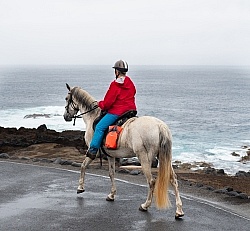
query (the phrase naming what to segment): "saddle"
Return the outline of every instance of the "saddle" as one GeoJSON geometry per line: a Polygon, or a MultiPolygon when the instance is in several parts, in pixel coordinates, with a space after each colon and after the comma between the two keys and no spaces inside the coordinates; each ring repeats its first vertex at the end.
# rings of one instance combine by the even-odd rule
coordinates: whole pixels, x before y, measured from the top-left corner
{"type": "MultiPolygon", "coordinates": [[[[120,116],[119,117],[115,122],[113,125],[120,126],[121,126],[129,119],[133,117],[136,117],[137,111],[135,110],[130,110],[126,112],[120,116]]],[[[106,111],[101,111],[100,116],[95,119],[93,123],[93,130],[95,130],[95,128],[98,123],[107,113],[106,111]]],[[[105,137],[108,131],[108,128],[105,132],[105,137]]]]}

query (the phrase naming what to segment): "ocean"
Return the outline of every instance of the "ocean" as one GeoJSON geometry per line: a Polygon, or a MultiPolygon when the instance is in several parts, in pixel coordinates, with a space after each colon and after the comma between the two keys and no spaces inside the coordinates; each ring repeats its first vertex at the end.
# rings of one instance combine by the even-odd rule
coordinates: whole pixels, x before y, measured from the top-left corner
{"type": "MultiPolygon", "coordinates": [[[[244,66],[131,66],[128,74],[133,80],[137,89],[136,99],[138,111],[138,116],[148,115],[157,117],[167,123],[173,135],[173,161],[178,161],[190,163],[197,162],[205,162],[210,163],[216,168],[223,168],[227,174],[233,174],[240,170],[245,171],[250,171],[250,163],[239,162],[242,156],[246,156],[246,149],[241,147],[246,146],[250,147],[250,67],[244,66]],[[241,156],[232,156],[233,151],[241,156]]],[[[0,66],[0,127],[17,127],[36,128],[43,123],[49,128],[57,131],[70,130],[85,130],[85,125],[82,119],[77,119],[75,127],[72,122],[65,122],[63,116],[67,91],[65,82],[72,86],[79,86],[86,90],[97,100],[102,99],[110,83],[114,78],[113,69],[109,66],[0,66]],[[29,115],[46,114],[46,117],[29,118],[29,115]]]]}

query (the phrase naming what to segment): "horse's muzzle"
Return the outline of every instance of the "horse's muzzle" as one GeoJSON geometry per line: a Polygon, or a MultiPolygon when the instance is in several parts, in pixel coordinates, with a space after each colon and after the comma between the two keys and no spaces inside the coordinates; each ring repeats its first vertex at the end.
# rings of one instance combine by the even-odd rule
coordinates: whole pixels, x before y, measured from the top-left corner
{"type": "Polygon", "coordinates": [[[67,113],[65,113],[64,116],[65,121],[69,122],[72,121],[72,117],[67,113]]]}

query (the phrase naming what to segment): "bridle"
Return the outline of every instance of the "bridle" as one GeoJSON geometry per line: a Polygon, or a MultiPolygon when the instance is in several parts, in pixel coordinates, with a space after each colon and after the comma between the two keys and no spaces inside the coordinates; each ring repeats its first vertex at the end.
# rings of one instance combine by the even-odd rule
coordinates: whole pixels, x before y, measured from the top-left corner
{"type": "MultiPolygon", "coordinates": [[[[82,116],[83,115],[88,113],[98,108],[98,105],[97,104],[92,107],[92,108],[87,111],[77,115],[77,114],[79,110],[79,108],[78,108],[76,103],[75,103],[72,98],[72,94],[71,92],[67,93],[71,96],[70,97],[66,106],[65,107],[66,110],[69,115],[69,107],[71,106],[74,111],[76,112],[74,116],[71,117],[75,119],[74,120],[73,126],[75,126],[76,117],[77,118],[81,118],[82,116]]],[[[97,102],[98,101],[93,101],[91,104],[91,105],[97,102]]]]}

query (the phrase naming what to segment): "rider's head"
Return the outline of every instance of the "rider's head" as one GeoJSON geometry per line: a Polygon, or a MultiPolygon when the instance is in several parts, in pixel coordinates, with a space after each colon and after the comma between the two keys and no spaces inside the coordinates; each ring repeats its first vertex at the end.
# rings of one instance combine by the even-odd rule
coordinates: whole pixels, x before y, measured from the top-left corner
{"type": "Polygon", "coordinates": [[[127,62],[123,60],[120,60],[116,62],[113,67],[115,70],[115,74],[117,78],[119,75],[125,75],[128,70],[128,66],[127,62]]]}

